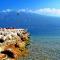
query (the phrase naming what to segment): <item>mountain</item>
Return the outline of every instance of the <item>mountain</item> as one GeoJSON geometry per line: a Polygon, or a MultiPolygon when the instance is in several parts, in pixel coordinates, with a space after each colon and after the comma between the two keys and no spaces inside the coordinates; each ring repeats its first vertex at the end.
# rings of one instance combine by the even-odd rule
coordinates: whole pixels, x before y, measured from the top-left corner
{"type": "Polygon", "coordinates": [[[0,15],[0,27],[4,27],[2,28],[6,27],[10,27],[21,28],[26,28],[33,34],[42,34],[40,35],[47,34],[47,35],[50,34],[56,34],[60,33],[60,18],[58,17],[45,16],[37,14],[25,12],[19,12],[21,13],[13,12],[9,12],[5,13],[1,12],[0,15]]]}

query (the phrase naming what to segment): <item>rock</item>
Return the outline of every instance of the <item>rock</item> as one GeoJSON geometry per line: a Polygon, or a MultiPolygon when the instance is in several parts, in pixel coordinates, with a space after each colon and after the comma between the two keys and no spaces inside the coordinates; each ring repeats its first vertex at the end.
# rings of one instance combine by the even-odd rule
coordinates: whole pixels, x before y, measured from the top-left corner
{"type": "Polygon", "coordinates": [[[28,46],[29,42],[31,41],[29,40],[29,35],[28,32],[23,29],[12,29],[12,28],[11,29],[6,29],[5,27],[4,29],[1,28],[0,30],[0,40],[1,42],[0,42],[0,51],[1,53],[0,53],[0,59],[3,59],[4,57],[6,57],[6,60],[17,60],[20,56],[27,56],[28,55],[28,49],[25,47],[28,46]],[[11,57],[14,55],[14,57],[12,58],[11,57]],[[12,54],[12,56],[11,55],[12,54]],[[2,53],[3,52],[3,53],[2,53]],[[8,53],[9,53],[9,54],[8,53]],[[11,54],[10,53],[11,53],[11,54]],[[10,55],[9,54],[10,54],[10,55]],[[9,57],[10,56],[10,57],[9,57]]]}

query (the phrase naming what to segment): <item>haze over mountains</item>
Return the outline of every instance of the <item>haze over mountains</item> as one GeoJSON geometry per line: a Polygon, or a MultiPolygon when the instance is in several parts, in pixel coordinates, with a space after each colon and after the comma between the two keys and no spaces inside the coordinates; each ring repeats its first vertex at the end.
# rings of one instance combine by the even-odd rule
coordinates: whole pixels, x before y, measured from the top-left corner
{"type": "Polygon", "coordinates": [[[23,12],[19,12],[19,13],[15,11],[13,12],[0,12],[0,27],[4,27],[2,28],[6,27],[10,27],[21,28],[26,28],[33,34],[43,34],[41,35],[46,34],[48,35],[49,34],[55,34],[53,35],[58,34],[59,36],[60,30],[60,17],[57,17],[45,16],[33,13],[23,12]]]}

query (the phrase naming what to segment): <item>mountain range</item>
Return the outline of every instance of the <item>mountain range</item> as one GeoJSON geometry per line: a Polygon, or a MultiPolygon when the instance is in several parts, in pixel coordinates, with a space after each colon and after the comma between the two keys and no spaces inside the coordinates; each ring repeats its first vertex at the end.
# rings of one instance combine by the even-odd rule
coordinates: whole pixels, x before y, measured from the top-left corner
{"type": "Polygon", "coordinates": [[[21,28],[25,28],[29,30],[27,31],[29,31],[33,34],[58,34],[60,31],[60,17],[58,17],[46,16],[42,15],[33,13],[23,12],[18,12],[20,13],[16,12],[9,12],[3,13],[5,12],[0,12],[0,27],[4,28],[5,27],[10,27],[21,28]]]}

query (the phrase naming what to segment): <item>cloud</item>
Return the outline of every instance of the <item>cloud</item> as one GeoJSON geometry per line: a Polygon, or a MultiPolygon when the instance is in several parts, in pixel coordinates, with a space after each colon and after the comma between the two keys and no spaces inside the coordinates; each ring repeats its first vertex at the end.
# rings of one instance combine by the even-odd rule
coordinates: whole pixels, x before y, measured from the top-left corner
{"type": "Polygon", "coordinates": [[[11,9],[6,9],[7,12],[11,12],[13,10],[11,9]]]}
{"type": "Polygon", "coordinates": [[[0,11],[3,12],[7,12],[4,10],[0,11]]]}
{"type": "Polygon", "coordinates": [[[19,13],[22,12],[34,13],[38,14],[43,15],[56,16],[60,16],[60,9],[52,8],[44,8],[40,9],[42,8],[34,10],[30,9],[26,8],[28,9],[17,9],[19,10],[8,9],[0,11],[1,12],[10,12],[15,11],[19,13]]]}
{"type": "Polygon", "coordinates": [[[60,9],[52,8],[43,8],[41,9],[42,8],[34,10],[30,9],[19,9],[18,12],[22,12],[21,11],[23,12],[34,13],[38,14],[43,15],[56,16],[60,16],[60,9]]]}
{"type": "Polygon", "coordinates": [[[18,14],[20,12],[25,12],[27,10],[25,9],[19,9],[17,10],[18,14]]]}
{"type": "Polygon", "coordinates": [[[0,11],[5,13],[6,12],[10,12],[14,10],[11,9],[8,9],[0,11]]]}
{"type": "Polygon", "coordinates": [[[60,16],[60,9],[50,8],[45,8],[41,9],[33,10],[32,13],[34,13],[43,15],[47,15],[56,16],[60,16]]]}

